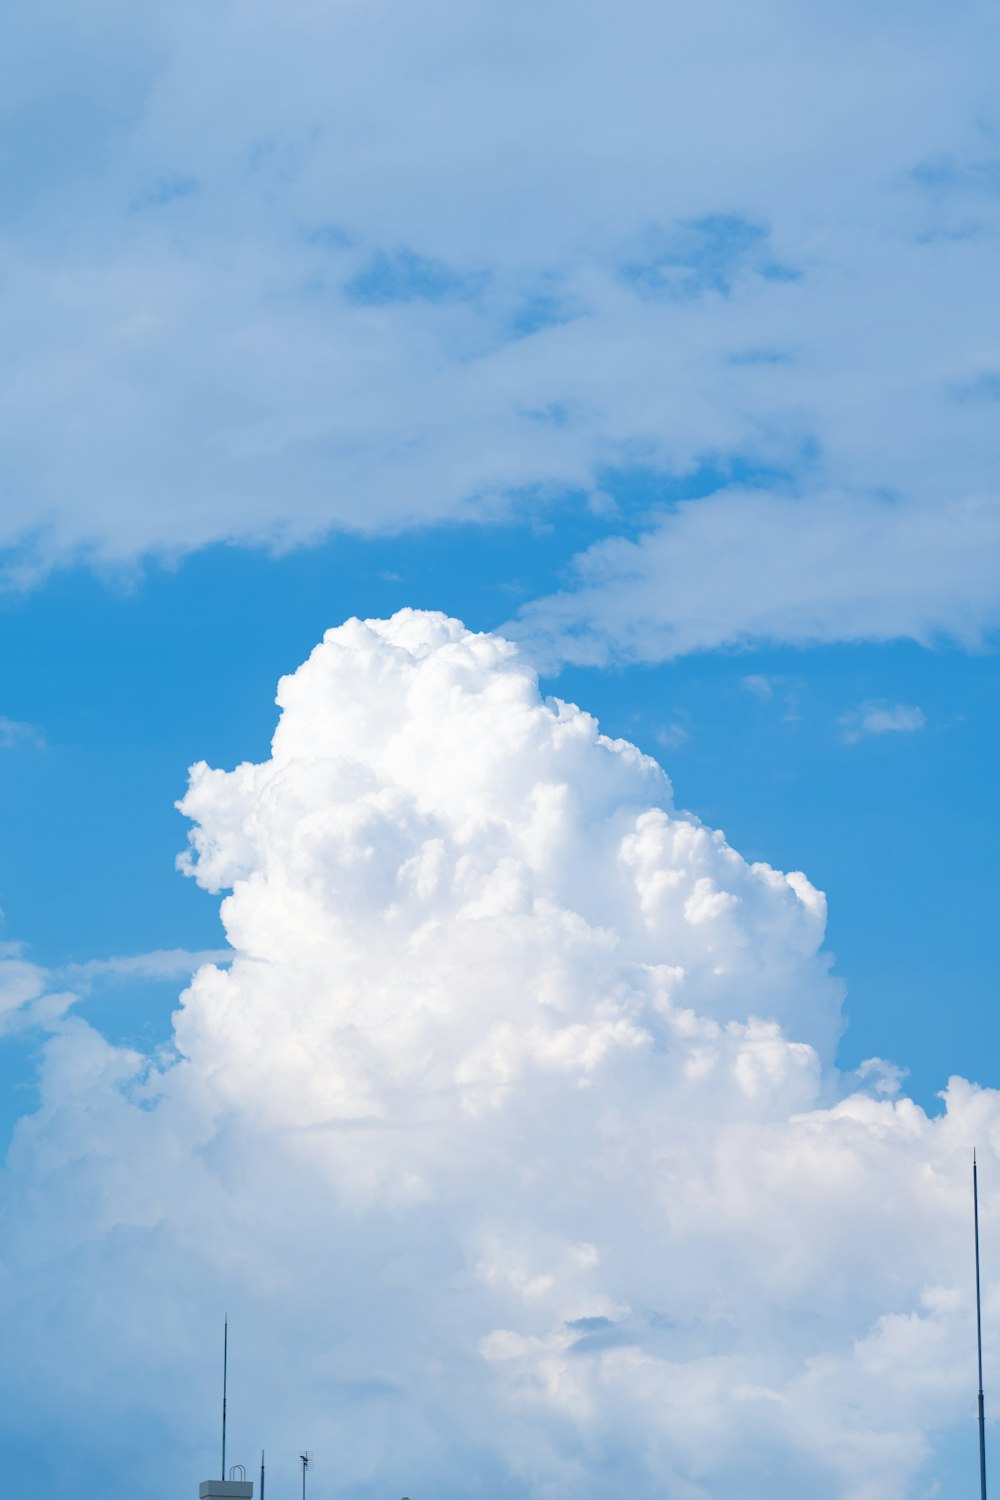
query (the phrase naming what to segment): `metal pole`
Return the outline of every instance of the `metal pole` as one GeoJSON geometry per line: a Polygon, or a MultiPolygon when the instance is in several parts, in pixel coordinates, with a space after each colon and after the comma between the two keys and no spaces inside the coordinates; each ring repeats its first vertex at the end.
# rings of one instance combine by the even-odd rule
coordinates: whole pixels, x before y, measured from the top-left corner
{"type": "Polygon", "coordinates": [[[222,1471],[221,1478],[225,1482],[226,1474],[226,1430],[228,1343],[228,1317],[226,1316],[224,1323],[224,1361],[223,1384],[222,1423],[222,1471]]]}
{"type": "Polygon", "coordinates": [[[265,1486],[265,1456],[263,1448],[262,1450],[260,1472],[260,1500],[264,1500],[265,1486]]]}
{"type": "Polygon", "coordinates": [[[977,1165],[974,1151],[973,1174],[976,1287],[977,1338],[978,1362],[978,1414],[981,1500],[986,1500],[987,1491],[986,1483],[985,1432],[982,1351],[980,1268],[977,1165]]]}

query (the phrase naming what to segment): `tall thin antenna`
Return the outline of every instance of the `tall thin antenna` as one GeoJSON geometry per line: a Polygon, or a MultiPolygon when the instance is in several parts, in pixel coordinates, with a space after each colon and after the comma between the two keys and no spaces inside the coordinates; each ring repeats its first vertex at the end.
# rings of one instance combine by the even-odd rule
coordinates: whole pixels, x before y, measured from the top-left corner
{"type": "Polygon", "coordinates": [[[300,1459],[302,1467],[302,1500],[305,1500],[306,1492],[306,1474],[312,1458],[312,1453],[309,1451],[305,1451],[300,1454],[300,1459]]]}
{"type": "Polygon", "coordinates": [[[977,1164],[974,1150],[973,1171],[975,1251],[978,1370],[978,1414],[981,1500],[986,1500],[985,1418],[984,1411],[981,1311],[979,1231],[977,1164]]]}
{"type": "Polygon", "coordinates": [[[228,1316],[226,1315],[224,1323],[224,1356],[223,1379],[222,1422],[222,1468],[221,1477],[224,1482],[226,1478],[226,1435],[227,1401],[228,1349],[228,1316]]]}
{"type": "Polygon", "coordinates": [[[265,1486],[265,1456],[264,1451],[262,1448],[260,1471],[260,1500],[264,1500],[265,1486]]]}

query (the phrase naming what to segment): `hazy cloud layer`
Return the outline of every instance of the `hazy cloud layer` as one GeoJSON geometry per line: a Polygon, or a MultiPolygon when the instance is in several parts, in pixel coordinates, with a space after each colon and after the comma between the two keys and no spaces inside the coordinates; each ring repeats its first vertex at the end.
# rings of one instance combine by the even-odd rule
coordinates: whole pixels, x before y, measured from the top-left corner
{"type": "Polygon", "coordinates": [[[622,471],[662,475],[747,475],[775,491],[745,498],[738,534],[763,532],[746,560],[778,578],[780,608],[763,613],[751,582],[722,595],[717,560],[730,546],[724,497],[696,519],[666,517],[643,535],[636,560],[623,540],[582,564],[586,612],[556,599],[531,620],[569,654],[660,653],[719,638],[952,634],[964,640],[996,624],[996,586],[957,588],[955,571],[996,579],[997,357],[982,331],[997,285],[996,10],[975,0],[949,6],[758,4],[497,5],[309,4],[76,4],[14,5],[2,65],[4,137],[18,144],[3,161],[2,311],[6,333],[0,448],[0,544],[14,578],[80,555],[113,562],[230,539],[288,545],[338,527],[366,531],[539,509],[564,493],[624,495],[622,471]],[[818,619],[787,596],[809,528],[830,539],[834,560],[818,619]],[[943,580],[927,579],[920,543],[956,529],[943,580]],[[631,619],[616,570],[623,552],[640,576],[638,616],[631,619]],[[703,600],[675,587],[678,548],[706,579],[703,600]]]}
{"type": "Polygon", "coordinates": [[[151,1060],[109,1045],[79,1019],[51,1023],[39,1112],[20,1124],[7,1171],[0,1292],[9,1341],[22,1352],[3,1418],[22,1433],[57,1420],[82,1472],[112,1451],[118,1486],[134,1481],[151,1500],[188,1492],[200,1464],[214,1466],[215,1326],[226,1305],[240,1334],[232,1456],[250,1462],[255,1445],[286,1456],[308,1441],[344,1496],[420,1495],[663,1499],[894,1500],[928,1491],[921,1466],[936,1433],[969,1416],[968,1164],[975,1141],[993,1178],[1000,1127],[997,1096],[954,1079],[934,1120],[902,1093],[899,1069],[873,1058],[852,1081],[832,1068],[843,991],[822,948],[826,904],[804,875],[746,863],[720,835],[674,809],[667,776],[629,743],[604,739],[590,716],[539,693],[512,645],[438,616],[404,612],[387,622],[347,622],[278,688],[282,713],[269,760],[224,771],[196,765],[183,807],[193,824],[189,872],[218,894],[235,961],[198,970],[175,1021],[176,1052],[151,1060]],[[139,1437],[153,1422],[162,1463],[151,1465],[139,1437]]]}

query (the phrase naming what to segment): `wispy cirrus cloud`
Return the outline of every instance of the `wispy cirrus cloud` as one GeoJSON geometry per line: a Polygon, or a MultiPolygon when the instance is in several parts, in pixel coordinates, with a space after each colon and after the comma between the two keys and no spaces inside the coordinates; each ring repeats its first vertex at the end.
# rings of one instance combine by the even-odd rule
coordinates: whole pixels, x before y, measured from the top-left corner
{"type": "Polygon", "coordinates": [[[46,1030],[58,1025],[79,996],[74,991],[62,988],[54,974],[29,959],[22,945],[16,942],[0,941],[0,1034],[40,1027],[46,1030]]]}
{"type": "Polygon", "coordinates": [[[24,747],[45,748],[45,736],[38,727],[28,722],[12,719],[0,714],[0,750],[24,747]]]}
{"type": "Polygon", "coordinates": [[[803,683],[801,678],[785,674],[750,673],[741,677],[739,683],[741,689],[760,703],[780,707],[782,717],[786,723],[799,723],[803,717],[798,704],[803,683]]]}
{"type": "Polygon", "coordinates": [[[767,702],[773,698],[778,679],[765,674],[754,673],[743,676],[740,680],[740,685],[742,689],[761,701],[767,702]]]}
{"type": "MultiPolygon", "coordinates": [[[[524,606],[512,628],[543,661],[603,664],[612,659],[657,661],[697,651],[778,642],[806,645],[841,641],[882,641],[905,637],[927,644],[944,638],[975,646],[1000,624],[1000,498],[914,504],[836,493],[810,498],[745,487],[678,504],[635,539],[618,538],[598,543],[576,560],[569,588],[524,606]]],[[[766,691],[763,678],[755,683],[760,695],[766,691]]]]}
{"type": "Polygon", "coordinates": [[[854,744],[866,737],[890,734],[910,734],[925,728],[927,720],[920,707],[881,700],[869,700],[842,716],[839,721],[841,736],[845,743],[854,744]]]}

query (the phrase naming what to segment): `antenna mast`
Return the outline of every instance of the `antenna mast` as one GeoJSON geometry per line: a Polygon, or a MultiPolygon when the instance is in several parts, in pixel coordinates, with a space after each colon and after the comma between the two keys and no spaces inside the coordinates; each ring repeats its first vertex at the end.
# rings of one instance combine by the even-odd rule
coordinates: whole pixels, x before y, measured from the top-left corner
{"type": "Polygon", "coordinates": [[[228,1317],[226,1316],[224,1323],[224,1356],[223,1379],[222,1422],[222,1468],[221,1477],[224,1482],[226,1478],[226,1426],[228,1355],[228,1317]]]}
{"type": "Polygon", "coordinates": [[[986,1500],[985,1420],[984,1416],[981,1311],[979,1232],[977,1164],[974,1151],[973,1170],[976,1288],[977,1337],[978,1363],[978,1414],[981,1500],[986,1500]]]}
{"type": "Polygon", "coordinates": [[[262,1448],[260,1471],[260,1500],[264,1500],[265,1484],[265,1456],[264,1451],[262,1448]]]}

